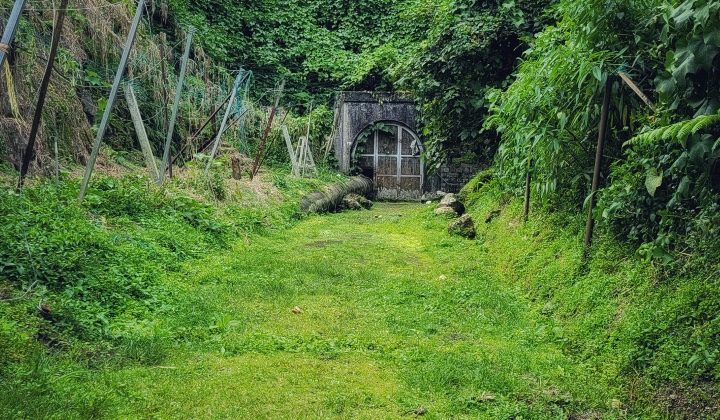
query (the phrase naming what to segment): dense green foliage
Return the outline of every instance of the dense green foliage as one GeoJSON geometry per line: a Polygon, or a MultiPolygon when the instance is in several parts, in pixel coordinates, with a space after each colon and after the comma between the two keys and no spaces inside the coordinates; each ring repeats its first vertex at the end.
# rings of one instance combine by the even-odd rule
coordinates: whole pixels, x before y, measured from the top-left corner
{"type": "MultiPolygon", "coordinates": [[[[406,59],[396,71],[400,86],[413,92],[418,100],[426,147],[426,158],[436,167],[452,158],[463,157],[472,161],[490,161],[497,149],[498,137],[494,132],[483,130],[483,122],[489,106],[486,96],[489,89],[504,87],[511,82],[516,61],[529,39],[542,28],[544,9],[551,1],[488,1],[465,0],[445,2],[442,9],[435,12],[427,35],[411,46],[406,59]]],[[[432,9],[426,4],[413,13],[429,13],[432,9]]]]}
{"type": "Polygon", "coordinates": [[[331,93],[341,87],[372,90],[389,86],[385,73],[389,64],[394,62],[393,42],[401,33],[397,26],[403,26],[399,13],[405,3],[386,0],[357,2],[346,0],[317,0],[302,2],[294,0],[250,1],[213,1],[196,2],[174,1],[169,2],[174,17],[183,24],[191,24],[198,28],[200,42],[215,59],[233,68],[242,67],[253,70],[261,87],[271,87],[282,77],[287,78],[287,85],[294,102],[306,103],[312,95],[326,95],[323,101],[328,101],[331,93]]]}
{"type": "Polygon", "coordinates": [[[717,159],[720,155],[717,110],[718,67],[720,7],[716,2],[690,1],[672,4],[660,0],[621,2],[561,2],[557,8],[558,25],[544,30],[525,54],[515,82],[504,92],[496,91],[491,96],[495,104],[489,125],[504,133],[498,156],[498,168],[510,189],[519,190],[524,183],[525,173],[530,169],[534,177],[534,189],[542,200],[577,209],[589,192],[589,179],[592,169],[602,93],[607,82],[612,86],[609,127],[603,171],[606,175],[605,188],[599,192],[595,218],[617,233],[643,245],[641,255],[670,262],[670,250],[683,251],[687,240],[712,248],[717,247],[718,224],[714,214],[720,192],[717,159]],[[627,73],[647,92],[656,91],[659,98],[657,112],[650,110],[618,76],[619,71],[627,73]]]}
{"type": "Polygon", "coordinates": [[[255,70],[261,91],[272,87],[281,76],[287,79],[290,98],[287,102],[304,105],[311,97],[328,104],[333,100],[331,93],[338,90],[410,90],[417,96],[431,170],[451,158],[461,157],[474,161],[488,161],[494,155],[498,138],[493,131],[482,131],[483,117],[489,108],[485,96],[488,88],[503,87],[510,81],[515,62],[524,48],[526,40],[542,28],[545,7],[552,2],[452,0],[434,1],[420,0],[355,2],[344,0],[238,2],[213,0],[200,2],[171,1],[171,10],[178,22],[198,26],[200,41],[214,58],[232,67],[243,67],[255,70]]]}

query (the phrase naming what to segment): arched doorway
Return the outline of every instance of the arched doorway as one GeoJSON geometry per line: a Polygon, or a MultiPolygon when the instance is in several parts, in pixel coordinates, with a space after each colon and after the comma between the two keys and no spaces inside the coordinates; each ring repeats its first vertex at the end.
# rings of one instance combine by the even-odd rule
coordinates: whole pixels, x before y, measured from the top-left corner
{"type": "Polygon", "coordinates": [[[410,129],[395,122],[379,122],[370,125],[364,129],[356,139],[354,143],[352,163],[355,171],[359,172],[370,178],[375,182],[378,199],[397,200],[419,200],[423,194],[424,176],[424,164],[420,156],[423,151],[423,146],[417,135],[410,129]]]}

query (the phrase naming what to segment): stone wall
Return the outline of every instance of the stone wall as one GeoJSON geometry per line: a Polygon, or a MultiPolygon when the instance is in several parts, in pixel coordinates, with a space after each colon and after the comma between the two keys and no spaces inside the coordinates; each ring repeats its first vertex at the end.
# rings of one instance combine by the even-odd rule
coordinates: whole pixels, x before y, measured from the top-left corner
{"type": "Polygon", "coordinates": [[[483,169],[481,165],[466,163],[458,164],[446,164],[442,165],[438,173],[428,178],[430,186],[429,190],[433,192],[437,191],[441,191],[449,193],[457,193],[468,182],[483,169]]]}

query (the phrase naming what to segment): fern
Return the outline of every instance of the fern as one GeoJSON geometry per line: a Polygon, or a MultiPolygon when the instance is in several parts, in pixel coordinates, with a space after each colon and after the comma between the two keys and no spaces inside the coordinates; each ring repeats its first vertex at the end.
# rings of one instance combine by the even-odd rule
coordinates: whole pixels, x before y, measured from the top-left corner
{"type": "Polygon", "coordinates": [[[689,136],[716,123],[720,122],[720,111],[716,114],[698,117],[655,129],[638,135],[625,142],[624,146],[646,145],[656,143],[662,141],[673,140],[678,142],[684,147],[689,136]]]}

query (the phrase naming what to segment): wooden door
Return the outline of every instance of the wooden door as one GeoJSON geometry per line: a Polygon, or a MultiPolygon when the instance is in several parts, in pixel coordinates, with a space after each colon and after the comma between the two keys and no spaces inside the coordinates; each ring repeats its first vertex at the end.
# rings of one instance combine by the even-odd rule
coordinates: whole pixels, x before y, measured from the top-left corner
{"type": "Polygon", "coordinates": [[[364,138],[362,142],[356,146],[355,157],[358,166],[363,174],[374,180],[376,186],[378,198],[390,200],[416,200],[421,197],[423,184],[423,163],[420,158],[420,142],[409,130],[397,125],[386,125],[386,128],[378,129],[364,138]]]}

